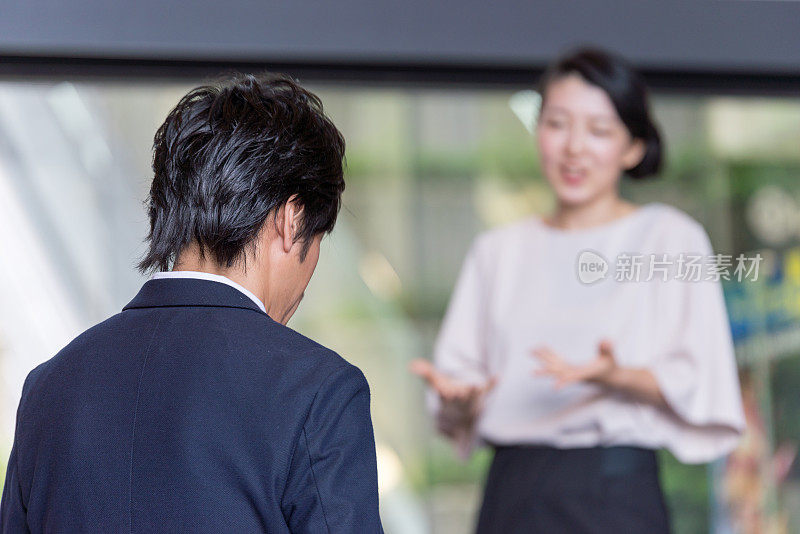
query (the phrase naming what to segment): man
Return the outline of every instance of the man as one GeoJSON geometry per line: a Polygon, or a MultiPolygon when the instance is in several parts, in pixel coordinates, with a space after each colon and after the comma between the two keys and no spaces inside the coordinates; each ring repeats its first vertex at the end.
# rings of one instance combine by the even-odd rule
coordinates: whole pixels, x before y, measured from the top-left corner
{"type": "Polygon", "coordinates": [[[139,267],[144,271],[159,271],[120,313],[83,333],[52,359],[31,371],[24,386],[2,500],[2,532],[337,532],[382,533],[378,510],[375,448],[369,409],[369,388],[363,374],[334,353],[284,326],[297,308],[317,263],[321,236],[334,228],[343,189],[344,138],[323,112],[319,99],[284,76],[238,76],[220,85],[196,88],[181,100],[156,133],[153,160],[154,177],[149,199],[149,251],[139,267]]]}

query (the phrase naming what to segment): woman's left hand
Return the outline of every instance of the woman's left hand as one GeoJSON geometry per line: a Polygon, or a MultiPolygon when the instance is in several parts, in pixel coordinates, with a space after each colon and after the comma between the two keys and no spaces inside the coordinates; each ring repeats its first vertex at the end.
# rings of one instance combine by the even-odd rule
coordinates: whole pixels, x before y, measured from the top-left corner
{"type": "Polygon", "coordinates": [[[560,389],[572,383],[581,382],[605,383],[618,367],[611,342],[603,339],[599,344],[597,357],[585,365],[571,365],[560,356],[547,347],[538,347],[531,352],[541,362],[542,366],[533,373],[537,376],[551,376],[556,379],[555,389],[560,389]]]}

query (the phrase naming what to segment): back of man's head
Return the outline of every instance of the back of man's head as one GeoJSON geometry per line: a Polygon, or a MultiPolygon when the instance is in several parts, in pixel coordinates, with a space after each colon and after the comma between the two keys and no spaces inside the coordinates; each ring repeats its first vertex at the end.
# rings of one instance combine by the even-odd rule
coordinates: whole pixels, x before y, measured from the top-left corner
{"type": "Polygon", "coordinates": [[[314,236],[332,231],[339,211],[344,183],[343,177],[344,137],[324,114],[320,99],[286,76],[265,74],[261,75],[237,75],[218,84],[199,87],[188,93],[169,114],[155,135],[153,153],[153,179],[148,205],[150,223],[149,250],[138,266],[142,271],[169,270],[182,250],[191,244],[199,245],[200,254],[207,255],[218,265],[228,267],[243,259],[269,217],[292,198],[302,210],[302,221],[293,238],[304,243],[303,256],[314,236]]]}

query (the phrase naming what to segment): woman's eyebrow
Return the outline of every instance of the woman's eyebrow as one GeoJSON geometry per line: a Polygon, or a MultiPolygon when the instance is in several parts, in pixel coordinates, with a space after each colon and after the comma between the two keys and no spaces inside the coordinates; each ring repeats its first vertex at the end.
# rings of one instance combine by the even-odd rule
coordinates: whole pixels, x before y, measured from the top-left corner
{"type": "MultiPolygon", "coordinates": [[[[603,114],[592,114],[588,115],[589,120],[595,121],[599,121],[618,122],[619,119],[615,116],[611,114],[601,113],[603,114]]],[[[553,105],[545,106],[542,111],[550,113],[561,113],[565,114],[572,115],[572,112],[568,109],[563,107],[556,104],[557,105],[553,105]]]]}
{"type": "Polygon", "coordinates": [[[620,121],[616,117],[608,115],[594,115],[589,117],[590,121],[595,122],[612,123],[616,123],[620,121]]]}
{"type": "Polygon", "coordinates": [[[553,113],[559,112],[569,114],[569,110],[566,109],[557,105],[547,105],[549,106],[544,106],[543,111],[547,111],[553,113]]]}

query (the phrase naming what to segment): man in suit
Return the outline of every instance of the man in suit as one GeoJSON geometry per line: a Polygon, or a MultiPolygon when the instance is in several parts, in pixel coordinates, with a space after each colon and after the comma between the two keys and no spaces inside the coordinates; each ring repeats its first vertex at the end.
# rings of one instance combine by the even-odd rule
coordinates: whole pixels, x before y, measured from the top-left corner
{"type": "Polygon", "coordinates": [[[324,114],[318,98],[284,76],[247,76],[193,90],[176,105],[156,134],[153,155],[154,178],[149,197],[149,251],[139,266],[144,271],[158,271],[123,311],[83,333],[50,360],[34,369],[25,380],[2,499],[2,532],[300,532],[382,533],[378,507],[375,447],[369,409],[369,387],[362,373],[335,353],[286,327],[315,269],[322,235],[332,230],[339,210],[343,181],[344,138],[324,114]]]}

